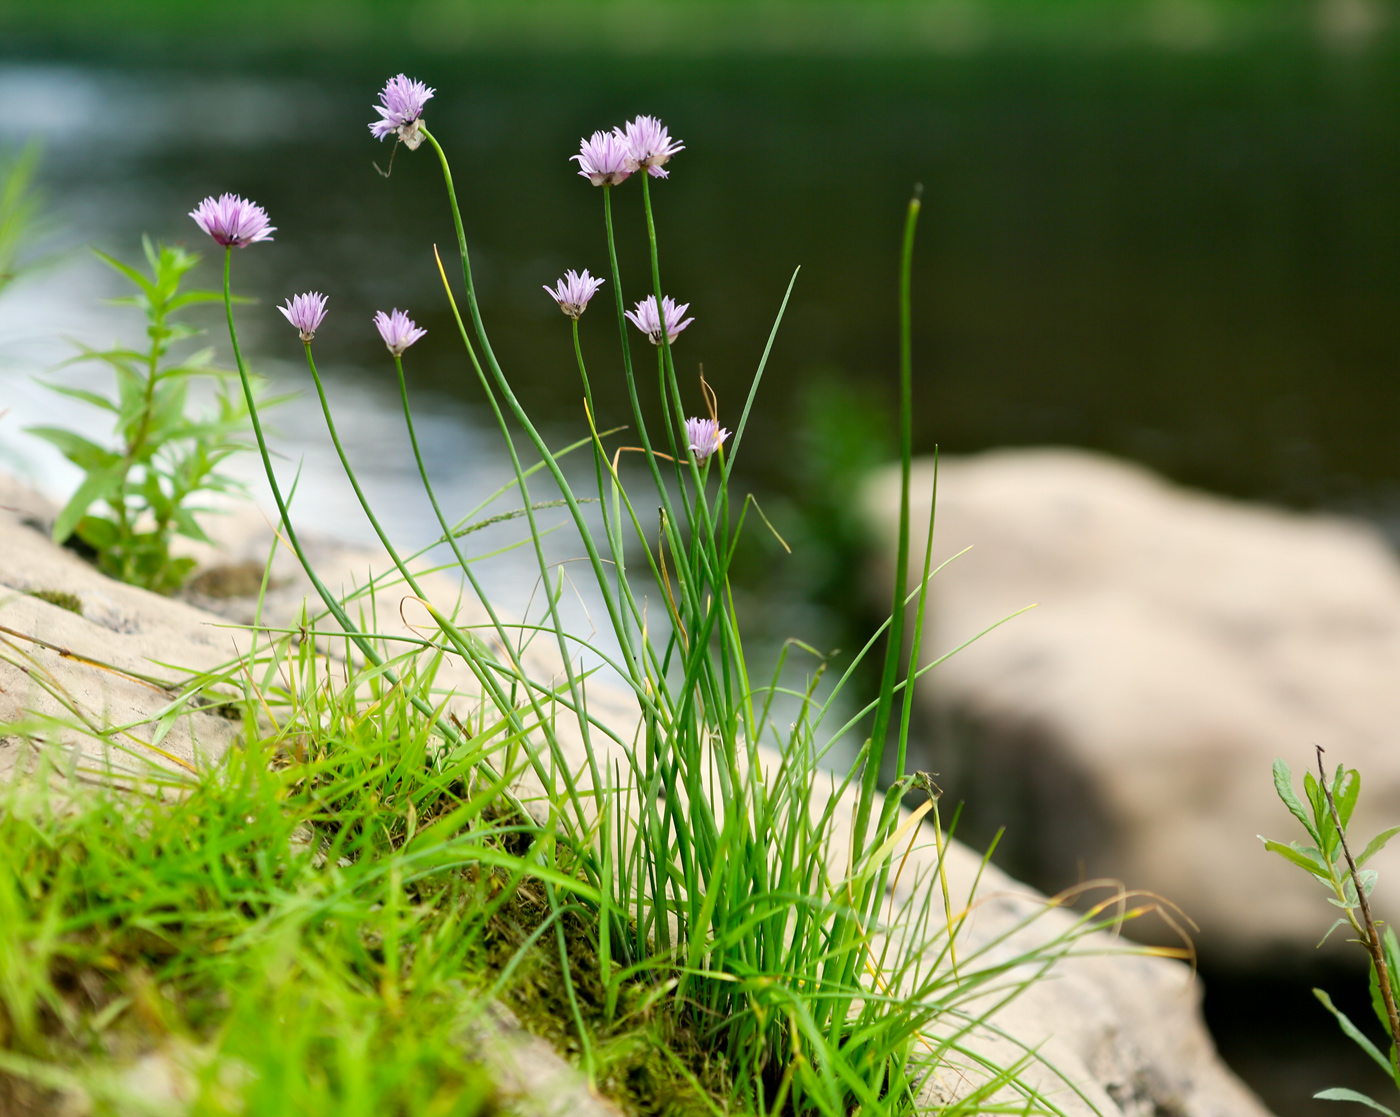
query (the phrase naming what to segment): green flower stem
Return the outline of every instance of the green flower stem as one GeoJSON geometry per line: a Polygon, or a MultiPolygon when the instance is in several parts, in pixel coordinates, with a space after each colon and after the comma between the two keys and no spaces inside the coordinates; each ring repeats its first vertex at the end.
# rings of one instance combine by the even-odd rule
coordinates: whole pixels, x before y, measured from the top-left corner
{"type": "MultiPolygon", "coordinates": [[[[625,633],[618,602],[581,510],[555,458],[518,401],[491,348],[482,319],[471,274],[469,253],[449,164],[441,145],[425,128],[423,134],[437,152],[453,216],[472,321],[496,387],[546,465],[568,507],[585,548],[614,631],[620,637],[625,633]]],[[[548,592],[548,568],[540,541],[540,533],[528,495],[525,474],[494,392],[468,335],[449,285],[447,292],[462,340],[496,417],[521,489],[537,560],[547,589],[546,597],[572,702],[578,710],[586,710],[579,677],[569,652],[555,594],[548,592]]],[[[626,657],[631,686],[646,717],[657,708],[656,693],[645,676],[640,659],[630,655],[626,657]]],[[[579,718],[580,732],[596,795],[602,795],[603,784],[587,718],[579,718]]],[[[566,782],[573,783],[571,775],[564,764],[559,765],[566,782]]]]}
{"type": "MultiPolygon", "coordinates": [[[[858,867],[864,852],[896,691],[899,664],[903,653],[903,635],[907,598],[912,430],[911,284],[914,239],[921,203],[917,192],[907,209],[899,278],[901,345],[901,506],[894,597],[882,677],[851,837],[851,865],[858,867]]],[[[838,919],[832,939],[839,944],[823,975],[823,985],[834,976],[837,990],[856,987],[868,941],[865,926],[872,917],[872,907],[883,893],[887,865],[868,876],[849,914],[838,919]]],[[[902,779],[906,728],[901,731],[900,764],[870,845],[877,849],[884,832],[895,823],[902,779]]],[[[844,995],[825,1002],[826,1025],[831,1043],[838,1043],[850,1001],[844,995]]],[[[907,710],[912,679],[906,678],[905,706],[907,710]]],[[[923,612],[925,582],[920,592],[919,616],[923,612]]]]}
{"type": "MultiPolygon", "coordinates": [[[[676,526],[680,522],[675,514],[670,492],[661,473],[660,462],[653,449],[637,391],[629,340],[612,217],[610,185],[603,185],[605,223],[620,341],[629,398],[644,454],[656,488],[662,509],[662,530],[674,553],[683,547],[676,526]]],[[[661,577],[653,562],[653,573],[660,584],[661,577]]],[[[666,421],[665,403],[662,399],[663,419],[666,421]]],[[[638,530],[638,538],[644,540],[645,536],[638,530]]]]}
{"type": "MultiPolygon", "coordinates": [[[[223,274],[224,282],[223,291],[226,314],[235,361],[264,468],[287,538],[323,603],[370,664],[383,669],[385,678],[391,686],[401,685],[395,673],[384,665],[384,659],[359,632],[339,602],[317,575],[300,542],[275,475],[247,369],[241,355],[232,310],[230,272],[232,247],[226,248],[223,274]]],[[[435,710],[418,695],[409,692],[412,704],[454,748],[462,748],[468,743],[457,730],[443,721],[435,710]]]]}
{"type": "MultiPolygon", "coordinates": [[[[359,483],[355,472],[342,445],[314,359],[310,343],[304,345],[308,365],[332,442],[345,473],[365,514],[381,543],[411,591],[426,604],[428,598],[382,527],[359,483]]],[[[463,658],[480,684],[487,688],[502,711],[513,711],[513,705],[483,661],[482,648],[429,605],[435,621],[454,648],[463,658]]],[[[396,355],[395,359],[402,384],[401,361],[396,355]]],[[[517,721],[511,727],[523,732],[523,724],[517,721]]],[[[536,707],[535,714],[542,718],[543,712],[536,707]]],[[[502,628],[501,633],[503,644],[508,647],[502,628]]],[[[447,528],[439,510],[439,521],[447,528]]],[[[474,575],[468,572],[476,589],[474,575]]],[[[500,626],[492,612],[491,619],[500,626]]],[[[456,551],[455,538],[451,543],[456,551]]],[[[438,504],[432,500],[436,512],[438,504]]],[[[417,454],[416,440],[413,447],[417,454]]]]}
{"type": "MultiPolygon", "coordinates": [[[[538,722],[543,725],[549,721],[536,695],[537,688],[528,681],[523,663],[511,653],[511,641],[505,626],[492,606],[469,563],[459,546],[451,525],[443,513],[425,466],[412,417],[400,355],[395,354],[394,359],[406,425],[420,477],[439,523],[459,565],[486,611],[502,648],[511,659],[511,668],[525,684],[526,697],[538,722]]],[[[575,786],[569,783],[569,791],[582,825],[584,819],[582,804],[575,786]]],[[[498,686],[493,688],[493,697],[504,710],[514,706],[498,686]]],[[[581,719],[585,716],[581,710],[576,710],[581,719]]],[[[614,733],[609,732],[609,736],[618,739],[614,733]]]]}
{"type": "MultiPolygon", "coordinates": [[[[483,654],[483,649],[429,604],[429,610],[439,627],[510,724],[513,731],[523,737],[525,728],[512,699],[503,689],[483,654]]],[[[382,544],[412,592],[427,605],[427,597],[381,526],[360,486],[340,440],[308,341],[305,346],[308,364],[334,447],[360,504],[382,544]]],[[[486,601],[474,574],[462,558],[461,553],[430,487],[429,497],[452,547],[480,600],[486,601]]],[[[488,615],[497,632],[503,649],[509,656],[510,640],[496,614],[487,604],[488,615]]],[[[541,725],[548,720],[533,690],[527,686],[526,692],[532,712],[541,725]]],[[[409,431],[415,455],[422,470],[422,462],[410,420],[409,431]]],[[[581,826],[584,822],[581,801],[574,790],[573,799],[581,826]]],[[[523,665],[512,659],[511,667],[520,678],[524,677],[523,665]]],[[[545,769],[535,764],[537,776],[549,783],[545,769]]],[[[396,354],[395,359],[401,387],[403,383],[401,360],[396,354]]],[[[407,406],[406,390],[402,388],[406,410],[407,406]]],[[[428,476],[423,472],[425,486],[428,476]]]]}
{"type": "MultiPolygon", "coordinates": [[[[684,458],[689,462],[691,477],[697,493],[695,512],[687,505],[693,536],[697,535],[704,542],[695,552],[700,561],[694,568],[694,582],[706,581],[712,587],[714,598],[706,610],[702,605],[705,598],[701,584],[694,585],[693,596],[697,615],[718,607],[724,639],[720,646],[728,645],[741,676],[739,693],[751,696],[752,688],[747,677],[740,636],[729,612],[723,605],[727,597],[727,580],[719,576],[720,561],[716,546],[716,533],[705,496],[705,485],[693,456],[686,451],[684,458]]],[[[663,313],[657,236],[649,191],[649,175],[643,172],[641,176],[653,281],[653,292],[661,325],[660,359],[663,373],[663,409],[673,410],[666,402],[668,381],[674,414],[668,417],[667,428],[674,447],[677,431],[684,430],[685,417],[663,313]]],[[[723,723],[720,727],[730,769],[737,771],[735,726],[723,723]]],[[[752,701],[743,704],[746,715],[746,734],[751,750],[756,747],[759,729],[755,722],[752,701]]],[[[717,708],[732,709],[734,696],[731,690],[729,672],[724,670],[721,675],[725,701],[717,708]]],[[[712,703],[716,695],[708,657],[704,659],[712,703]]],[[[681,455],[677,452],[677,477],[684,493],[681,455]]],[[[707,624],[705,628],[707,636],[712,627],[707,624]]]]}
{"type": "MultiPolygon", "coordinates": [[[[738,728],[729,717],[715,718],[716,713],[733,709],[730,666],[737,661],[742,680],[741,693],[750,693],[737,631],[725,606],[726,588],[717,576],[719,561],[715,546],[715,533],[706,502],[704,480],[692,455],[676,440],[685,419],[662,309],[658,247],[646,173],[641,174],[653,280],[653,292],[662,329],[658,355],[658,380],[669,445],[673,451],[677,484],[683,497],[686,491],[684,466],[688,463],[697,503],[684,502],[692,537],[691,561],[678,571],[690,621],[691,643],[684,667],[681,705],[676,714],[677,727],[684,727],[681,751],[685,772],[703,887],[710,888],[721,841],[715,827],[715,817],[701,783],[706,720],[715,720],[722,746],[723,763],[715,766],[726,817],[734,821],[747,816],[736,795],[741,784],[737,762],[736,733],[738,728]],[[708,646],[717,620],[721,621],[719,685],[708,646]],[[698,724],[690,728],[690,706],[697,702],[698,724]],[[703,588],[706,582],[713,588],[709,596],[703,588]]],[[[758,730],[749,701],[747,736],[751,753],[757,746],[758,730]]],[[[697,917],[697,896],[690,895],[691,918],[697,917]]],[[[673,554],[679,567],[684,552],[673,545],[673,554]]]]}
{"type": "MultiPolygon", "coordinates": [[[[625,631],[602,561],[572,490],[544,441],[518,401],[494,355],[481,315],[471,274],[469,252],[449,164],[443,148],[425,126],[421,132],[438,154],[459,245],[465,287],[474,328],[498,390],[544,461],[569,508],[590,561],[614,631],[620,634],[625,631]]],[[[549,589],[549,567],[544,555],[523,472],[515,446],[454,304],[453,308],[469,355],[494,409],[521,489],[538,560],[570,694],[578,708],[584,708],[578,679],[559,616],[556,597],[549,589]]],[[[580,720],[580,729],[596,793],[603,787],[587,720],[580,720]]],[[[640,699],[646,702],[645,689],[634,658],[627,656],[632,684],[640,699]]]]}
{"type": "MultiPolygon", "coordinates": [[[[469,252],[449,164],[444,151],[434,136],[420,124],[421,131],[438,155],[450,204],[460,252],[469,310],[477,336],[498,389],[545,463],[568,506],[591,562],[615,630],[622,630],[616,602],[609,586],[602,562],[572,490],[547,445],[517,399],[494,354],[482,319],[471,273],[469,252]]],[[[485,386],[485,376],[472,346],[468,342],[468,350],[474,365],[485,386]]],[[[518,475],[522,472],[512,443],[507,434],[507,445],[518,475]]],[[[526,501],[532,532],[535,526],[531,505],[526,501]]],[[[573,671],[565,655],[566,670],[573,671]]],[[[522,492],[525,481],[521,477],[522,492]]]]}
{"type": "MultiPolygon", "coordinates": [[[[630,657],[646,653],[637,644],[633,626],[634,622],[640,623],[641,611],[631,592],[626,576],[625,548],[620,533],[620,525],[615,533],[607,513],[607,488],[604,481],[606,456],[600,440],[594,437],[593,444],[597,489],[603,512],[604,530],[607,537],[619,595],[628,607],[619,611],[624,624],[624,630],[618,634],[624,655],[630,657]]],[[[591,426],[596,423],[596,411],[579,335],[579,321],[575,316],[571,321],[573,346],[584,391],[587,414],[591,426]]]]}
{"type": "MultiPolygon", "coordinates": [[[[862,850],[866,827],[874,797],[893,705],[894,688],[902,655],[905,614],[904,598],[907,591],[912,445],[911,275],[914,240],[922,200],[916,195],[909,203],[904,232],[899,285],[901,342],[900,353],[901,504],[892,616],[877,707],[871,734],[872,747],[863,781],[853,840],[853,856],[858,858],[862,850]]],[[[896,778],[903,776],[903,770],[896,773],[896,778]]]]}

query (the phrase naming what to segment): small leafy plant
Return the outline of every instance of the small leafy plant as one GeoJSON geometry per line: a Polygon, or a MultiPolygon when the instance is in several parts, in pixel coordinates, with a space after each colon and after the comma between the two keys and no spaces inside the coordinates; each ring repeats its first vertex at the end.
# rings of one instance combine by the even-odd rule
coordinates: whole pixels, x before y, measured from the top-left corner
{"type": "Polygon", "coordinates": [[[213,349],[205,348],[183,357],[172,357],[171,347],[201,332],[176,317],[192,305],[222,301],[221,293],[201,290],[180,291],[182,282],[201,257],[180,247],[158,246],[143,238],[149,276],[98,250],[95,254],[134,285],[136,294],[113,302],[142,309],[146,317],[149,343],[143,350],[121,347],[104,350],[85,348],[67,364],[94,361],[105,363],[116,375],[116,398],[73,386],[48,384],[53,391],[112,413],[118,448],[102,446],[73,431],[55,426],[29,427],[28,432],[50,443],[87,474],[54,523],[53,539],[60,544],[74,536],[94,552],[99,569],[116,578],[163,594],[177,591],[194,568],[194,559],[170,555],[174,535],[209,541],[194,515],[205,510],[189,504],[198,493],[239,491],[239,484],[218,470],[221,464],[244,445],[238,437],[249,417],[241,394],[225,392],[225,372],[211,365],[213,349]],[[214,412],[203,417],[189,414],[189,388],[196,379],[212,380],[216,387],[214,412]]]}
{"type": "MultiPolygon", "coordinates": [[[[1372,838],[1358,858],[1353,856],[1347,841],[1346,829],[1360,793],[1360,772],[1339,765],[1329,784],[1318,747],[1318,777],[1304,773],[1305,805],[1295,793],[1290,767],[1280,758],[1273,765],[1275,787],[1281,800],[1304,827],[1312,844],[1282,843],[1261,838],[1267,848],[1313,875],[1332,892],[1328,902],[1344,911],[1324,936],[1323,941],[1340,926],[1349,925],[1370,956],[1370,989],[1372,1009],[1391,1040],[1388,1057],[1334,1004],[1325,990],[1313,989],[1314,995],[1338,1021],[1344,1033],[1384,1069],[1400,1090],[1400,1018],[1397,1014],[1393,980],[1400,967],[1400,943],[1393,928],[1373,919],[1368,898],[1376,883],[1377,871],[1362,867],[1400,831],[1400,826],[1391,827],[1372,838]]],[[[1393,1117],[1396,1112],[1365,1095],[1347,1088],[1330,1088],[1313,1095],[1319,1099],[1359,1102],[1393,1117]]]]}

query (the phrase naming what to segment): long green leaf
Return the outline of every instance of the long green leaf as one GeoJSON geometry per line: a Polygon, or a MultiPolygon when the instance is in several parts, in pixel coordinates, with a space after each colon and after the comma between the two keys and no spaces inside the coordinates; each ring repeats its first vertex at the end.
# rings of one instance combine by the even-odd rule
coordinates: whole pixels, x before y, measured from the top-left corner
{"type": "Polygon", "coordinates": [[[1273,774],[1276,791],[1283,803],[1301,824],[1319,847],[1323,844],[1320,835],[1311,818],[1294,791],[1290,769],[1282,759],[1276,759],[1273,766],[1273,774]]]}
{"type": "Polygon", "coordinates": [[[25,428],[26,432],[53,445],[70,461],[87,472],[108,469],[120,461],[120,455],[106,449],[71,431],[61,428],[38,426],[25,428]]]}
{"type": "Polygon", "coordinates": [[[64,385],[46,383],[45,386],[50,390],[58,394],[78,399],[108,411],[114,412],[118,409],[110,399],[95,392],[64,385]]]}
{"type": "Polygon", "coordinates": [[[1344,1013],[1337,1009],[1326,992],[1314,987],[1313,994],[1337,1020],[1344,1033],[1355,1042],[1358,1046],[1390,1076],[1392,1069],[1389,1061],[1369,1038],[1364,1035],[1349,1019],[1344,1013]]]}
{"type": "Polygon", "coordinates": [[[155,285],[141,273],[117,259],[94,247],[90,250],[98,257],[115,270],[119,272],[140,288],[148,297],[154,301],[158,295],[155,285]]]}
{"type": "Polygon", "coordinates": [[[1344,772],[1339,771],[1337,779],[1334,781],[1333,796],[1342,827],[1344,828],[1348,825],[1359,795],[1361,780],[1359,770],[1351,769],[1344,772]]]}
{"type": "Polygon", "coordinates": [[[1295,846],[1289,846],[1279,842],[1266,839],[1258,835],[1267,850],[1277,853],[1285,859],[1306,870],[1323,880],[1330,880],[1330,874],[1328,870],[1295,846]]]}
{"type": "Polygon", "coordinates": [[[1394,1111],[1367,1096],[1349,1088],[1338,1087],[1324,1090],[1312,1095],[1316,1099],[1328,1100],[1351,1101],[1366,1105],[1392,1117],[1397,1117],[1394,1111]]]}
{"type": "Polygon", "coordinates": [[[118,492],[126,474],[126,463],[119,460],[115,465],[89,473],[57,518],[52,535],[54,542],[61,544],[71,535],[76,524],[83,516],[90,505],[118,492]]]}
{"type": "Polygon", "coordinates": [[[1395,826],[1384,831],[1373,838],[1367,845],[1356,861],[1357,866],[1361,867],[1373,856],[1382,850],[1385,846],[1396,834],[1400,834],[1400,826],[1395,826]]]}

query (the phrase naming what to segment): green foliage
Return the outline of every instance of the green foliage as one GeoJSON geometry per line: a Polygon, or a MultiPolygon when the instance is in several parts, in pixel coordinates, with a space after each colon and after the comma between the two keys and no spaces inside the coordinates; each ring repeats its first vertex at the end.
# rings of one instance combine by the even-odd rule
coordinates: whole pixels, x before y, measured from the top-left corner
{"type": "MultiPolygon", "coordinates": [[[[1323,941],[1340,926],[1350,926],[1358,941],[1367,947],[1371,960],[1369,983],[1373,1012],[1390,1039],[1388,1057],[1332,1001],[1328,993],[1316,988],[1313,993],[1345,1033],[1400,1086],[1400,1034],[1386,996],[1393,993],[1393,982],[1400,969],[1400,945],[1393,928],[1373,922],[1366,899],[1376,886],[1377,872],[1360,868],[1400,832],[1400,826],[1389,828],[1372,838],[1359,857],[1351,857],[1346,831],[1360,794],[1361,780],[1359,771],[1338,766],[1328,785],[1308,771],[1303,775],[1304,799],[1298,797],[1289,767],[1281,758],[1273,766],[1274,785],[1279,798],[1304,829],[1311,844],[1292,842],[1285,844],[1260,837],[1266,848],[1309,873],[1330,891],[1329,902],[1345,913],[1332,924],[1323,941]]],[[[1315,1094],[1315,1098],[1358,1102],[1395,1117],[1391,1110],[1363,1094],[1346,1088],[1332,1088],[1315,1094]]]]}
{"type": "Polygon", "coordinates": [[[195,565],[192,559],[171,557],[170,546],[174,535],[208,541],[195,516],[205,510],[190,504],[200,493],[235,491],[240,487],[218,469],[243,444],[238,435],[247,425],[247,410],[240,394],[225,391],[225,372],[212,366],[212,349],[204,349],[176,358],[171,347],[201,332],[177,319],[186,308],[222,298],[216,291],[180,291],[183,279],[201,258],[179,247],[155,246],[147,239],[143,241],[149,276],[99,251],[95,254],[134,285],[137,294],[114,302],[144,311],[149,343],[144,349],[117,347],[103,351],[87,348],[69,363],[99,361],[112,371],[117,386],[114,397],[57,383],[48,385],[56,393],[100,408],[113,416],[116,447],[100,445],[71,430],[50,426],[29,427],[28,431],[57,448],[86,475],[55,521],[52,538],[61,544],[73,534],[95,552],[99,568],[115,578],[164,594],[179,589],[195,565]],[[214,413],[198,417],[189,413],[190,386],[201,379],[215,384],[214,413]]]}
{"type": "MultiPolygon", "coordinates": [[[[560,988],[573,970],[601,1082],[630,1113],[714,1112],[722,1079],[698,1036],[662,1030],[641,986],[629,982],[622,991],[629,1019],[609,1024],[596,980],[596,932],[576,904],[591,891],[533,821],[504,805],[499,784],[479,782],[483,760],[520,742],[481,722],[467,727],[475,743],[455,759],[443,759],[413,699],[432,696],[436,655],[413,652],[391,660],[404,678],[390,689],[379,671],[328,671],[316,643],[282,634],[248,657],[172,688],[242,713],[250,735],[219,769],[182,780],[152,769],[151,795],[71,786],[51,792],[53,754],[40,754],[40,769],[0,793],[0,1113],[51,1111],[52,1096],[82,1091],[100,1114],[147,1117],[174,1112],[195,1117],[342,1117],[345,1113],[464,1116],[500,1112],[488,1036],[493,1003],[507,1005],[523,1022],[565,1048],[577,1041],[560,988]],[[130,1070],[143,1059],[160,1061],[184,1084],[182,1104],[174,1109],[133,1087],[130,1070]],[[556,922],[566,927],[564,953],[551,935],[556,922]],[[242,700],[228,694],[230,682],[242,679],[242,700]]],[[[23,726],[0,726],[0,734],[27,735],[23,726]]]]}
{"type": "Polygon", "coordinates": [[[18,156],[0,169],[0,293],[24,270],[23,258],[25,246],[32,234],[40,203],[34,184],[41,150],[36,141],[30,141],[18,156]]]}

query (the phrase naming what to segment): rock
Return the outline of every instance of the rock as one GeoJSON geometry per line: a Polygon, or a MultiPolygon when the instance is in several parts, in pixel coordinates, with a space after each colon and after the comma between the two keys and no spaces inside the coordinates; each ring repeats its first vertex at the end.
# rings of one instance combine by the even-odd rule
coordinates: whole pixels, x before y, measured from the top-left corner
{"type": "MultiPolygon", "coordinates": [[[[218,762],[234,737],[237,726],[218,712],[219,702],[188,688],[191,678],[232,661],[239,651],[238,641],[212,625],[213,618],[189,606],[111,581],[73,553],[50,542],[45,523],[53,514],[42,498],[0,475],[0,725],[41,718],[35,735],[64,747],[47,751],[50,761],[81,778],[144,779],[153,775],[190,776],[200,765],[218,762]],[[74,598],[81,613],[34,595],[74,598]]],[[[18,736],[0,731],[0,779],[36,760],[18,736]]]]}
{"type": "MultiPolygon", "coordinates": [[[[924,675],[916,693],[931,722],[929,754],[921,759],[984,832],[1005,823],[1009,866],[1051,891],[1087,875],[1112,877],[1175,900],[1199,925],[1200,950],[1228,962],[1258,962],[1275,950],[1311,952],[1335,915],[1320,887],[1261,847],[1256,834],[1292,841],[1303,834],[1275,797],[1269,767],[1278,756],[1298,771],[1315,765],[1314,741],[1326,747],[1328,763],[1360,768],[1364,783],[1352,830],[1365,838],[1400,819],[1400,566],[1379,533],[1360,523],[1251,505],[1175,488],[1142,468],[1078,450],[1008,450],[941,462],[939,472],[934,565],[971,546],[932,580],[923,657],[944,654],[1015,611],[1035,604],[924,675]]],[[[871,479],[866,503],[888,567],[898,525],[898,473],[891,470],[871,479]]],[[[922,460],[913,472],[911,566],[922,564],[933,463],[922,460]]],[[[1389,849],[1372,864],[1381,871],[1376,903],[1380,910],[1400,913],[1400,866],[1389,849]]]]}
{"type": "MultiPolygon", "coordinates": [[[[921,1084],[921,1100],[942,1105],[987,1081],[987,1071],[974,1056],[1012,1064],[1037,1051],[1020,1078],[1052,1101],[1066,1117],[1269,1117],[1265,1108],[1219,1061],[1199,1015],[1200,989],[1183,963],[1138,953],[1102,931],[1079,943],[1083,956],[1058,958],[1050,975],[1003,1004],[1004,993],[980,993],[959,1007],[990,1020],[962,1038],[969,1055],[954,1056],[921,1084]]],[[[24,513],[0,512],[0,578],[11,590],[0,610],[0,623],[31,636],[40,627],[83,655],[150,671],[154,659],[205,668],[220,661],[247,634],[220,626],[228,617],[251,618],[253,605],[247,597],[218,598],[224,617],[112,583],[20,521],[24,513]],[[23,590],[42,585],[77,594],[84,604],[84,618],[23,595],[23,590]],[[108,625],[85,618],[89,608],[108,618],[108,625]]],[[[975,900],[960,923],[956,942],[965,966],[1007,964],[1063,935],[1078,917],[991,867],[982,872],[980,856],[956,842],[934,843],[932,829],[924,827],[891,893],[894,906],[921,902],[937,881],[939,844],[947,851],[943,869],[959,916],[977,884],[975,900]]],[[[507,1094],[522,1091],[510,1104],[523,1113],[604,1113],[610,1111],[546,1045],[511,1030],[509,1018],[494,1016],[478,1025],[493,1029],[491,1043],[472,1033],[507,1094]]],[[[384,556],[315,542],[321,574],[333,586],[348,587],[386,565],[384,556]]],[[[630,742],[638,714],[632,695],[596,678],[588,687],[589,712],[630,742]]],[[[264,618],[291,625],[299,623],[307,583],[296,568],[279,556],[272,571],[279,588],[264,605],[264,618]]],[[[246,561],[271,549],[271,532],[262,518],[246,511],[230,521],[244,535],[222,554],[204,554],[205,563],[246,561]]],[[[44,662],[65,685],[125,688],[72,656],[44,662]]],[[[398,610],[409,602],[402,588],[386,582],[376,606],[380,631],[412,634],[398,610]]],[[[834,809],[838,825],[829,847],[832,865],[849,861],[850,795],[834,809]]],[[[566,715],[558,719],[564,760],[588,786],[579,736],[566,715]]],[[[526,655],[535,677],[551,678],[560,672],[557,649],[538,641],[526,655]]],[[[455,657],[449,657],[442,678],[472,705],[473,679],[455,657]]],[[[47,701],[22,675],[0,675],[10,702],[47,701]]],[[[423,584],[435,601],[457,602],[459,589],[441,574],[423,584]]],[[[942,1014],[927,1029],[929,1043],[959,1024],[951,1014],[942,1014]]],[[[595,734],[605,759],[623,762],[620,747],[595,734]]],[[[769,770],[780,761],[772,752],[760,752],[760,763],[769,770]]],[[[811,805],[815,813],[825,806],[820,780],[811,805]]],[[[1028,976],[1035,967],[1023,963],[1005,976],[1028,976]]],[[[117,703],[93,700],[95,711],[117,709],[117,703]]],[[[472,618],[480,606],[464,602],[461,615],[472,618]]],[[[523,783],[517,790],[523,798],[540,790],[523,783]]],[[[217,759],[211,747],[198,758],[207,764],[217,759]]],[[[0,505],[21,503],[0,490],[0,505]]]]}
{"type": "MultiPolygon", "coordinates": [[[[1268,1117],[1265,1105],[1221,1062],[1201,1016],[1202,986],[1184,963],[1125,951],[1123,942],[1102,930],[1078,942],[1074,956],[1057,960],[1047,975],[991,1014],[990,1027],[974,1030],[965,1041],[968,1049],[1005,1067],[1036,1051],[1020,1076],[1069,1117],[1121,1114],[1126,1117],[1268,1117]]],[[[1067,932],[1078,917],[982,861],[965,844],[947,842],[945,868],[952,897],[968,897],[981,869],[970,919],[956,940],[963,959],[986,950],[979,964],[991,968],[1067,932]]],[[[970,1059],[954,1060],[922,1090],[921,1102],[941,1106],[987,1076],[970,1059]]],[[[937,861],[930,843],[912,855],[904,873],[920,870],[926,887],[933,887],[937,861]]],[[[985,1013],[1006,994],[1000,991],[962,1007],[985,1013]]],[[[896,903],[907,898],[914,889],[908,883],[895,890],[896,903]]],[[[998,1097],[1009,1106],[1016,1100],[1008,1090],[998,1097]]],[[[1024,975],[1034,967],[1022,966],[1010,976],[1024,975]]]]}

